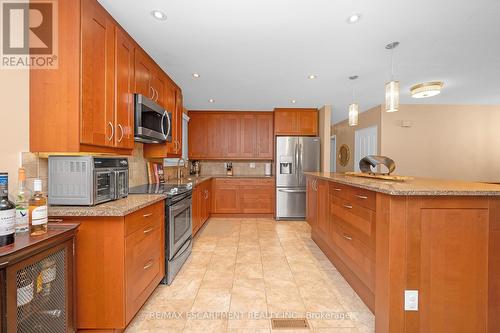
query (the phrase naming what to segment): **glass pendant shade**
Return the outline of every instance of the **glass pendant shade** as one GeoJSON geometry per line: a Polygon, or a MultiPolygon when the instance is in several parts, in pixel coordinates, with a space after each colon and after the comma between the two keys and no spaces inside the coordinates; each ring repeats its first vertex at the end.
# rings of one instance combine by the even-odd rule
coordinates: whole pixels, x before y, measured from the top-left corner
{"type": "Polygon", "coordinates": [[[399,109],[399,92],[400,88],[399,85],[399,81],[391,81],[385,84],[385,96],[386,104],[385,106],[386,112],[397,112],[399,109]]]}
{"type": "Polygon", "coordinates": [[[354,103],[349,105],[349,126],[356,126],[358,125],[359,111],[359,105],[356,103],[354,103]]]}

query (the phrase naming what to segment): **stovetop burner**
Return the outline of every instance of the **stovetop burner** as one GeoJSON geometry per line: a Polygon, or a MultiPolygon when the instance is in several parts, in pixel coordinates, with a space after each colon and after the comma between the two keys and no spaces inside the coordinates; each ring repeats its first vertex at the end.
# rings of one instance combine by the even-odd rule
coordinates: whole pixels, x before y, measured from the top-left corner
{"type": "Polygon", "coordinates": [[[133,187],[129,189],[129,194],[166,194],[170,198],[187,193],[192,191],[192,182],[187,184],[178,185],[168,184],[146,184],[133,187]]]}

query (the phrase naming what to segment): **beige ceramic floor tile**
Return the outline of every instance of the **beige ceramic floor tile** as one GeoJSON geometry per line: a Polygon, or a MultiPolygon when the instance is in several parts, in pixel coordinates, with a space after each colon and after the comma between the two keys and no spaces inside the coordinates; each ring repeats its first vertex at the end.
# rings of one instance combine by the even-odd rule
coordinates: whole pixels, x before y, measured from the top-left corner
{"type": "Polygon", "coordinates": [[[235,273],[235,277],[238,278],[245,278],[249,279],[258,278],[263,278],[263,272],[262,265],[259,259],[259,262],[255,263],[238,263],[236,264],[235,273]]]}
{"type": "Polygon", "coordinates": [[[200,289],[194,301],[191,311],[194,312],[225,312],[229,311],[230,302],[231,298],[231,293],[229,289],[210,289],[200,289]]]}

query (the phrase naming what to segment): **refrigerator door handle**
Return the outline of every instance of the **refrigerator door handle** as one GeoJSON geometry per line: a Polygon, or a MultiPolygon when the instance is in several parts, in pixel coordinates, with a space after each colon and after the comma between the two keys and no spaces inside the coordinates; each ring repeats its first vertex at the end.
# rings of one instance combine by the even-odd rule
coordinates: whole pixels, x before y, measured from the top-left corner
{"type": "Polygon", "coordinates": [[[305,189],[297,190],[283,189],[279,189],[280,192],[289,193],[305,193],[306,191],[305,189]]]}
{"type": "Polygon", "coordinates": [[[297,143],[295,143],[295,174],[297,179],[297,183],[298,183],[299,177],[299,170],[298,166],[299,162],[299,144],[297,143]]]}

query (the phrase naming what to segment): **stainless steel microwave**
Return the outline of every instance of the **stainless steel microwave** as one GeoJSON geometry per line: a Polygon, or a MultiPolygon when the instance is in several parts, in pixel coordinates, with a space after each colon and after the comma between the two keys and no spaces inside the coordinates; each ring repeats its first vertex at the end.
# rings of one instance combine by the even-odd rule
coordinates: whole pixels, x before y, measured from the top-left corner
{"type": "Polygon", "coordinates": [[[157,143],[172,142],[172,137],[171,129],[172,127],[172,114],[152,100],[141,94],[134,94],[135,113],[134,114],[134,140],[138,142],[147,143],[157,143]]]}
{"type": "Polygon", "coordinates": [[[129,175],[128,160],[125,158],[110,158],[87,156],[49,156],[48,192],[49,204],[54,205],[79,205],[90,206],[126,197],[129,192],[129,175]]]}

